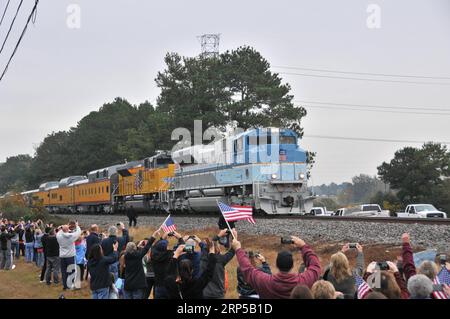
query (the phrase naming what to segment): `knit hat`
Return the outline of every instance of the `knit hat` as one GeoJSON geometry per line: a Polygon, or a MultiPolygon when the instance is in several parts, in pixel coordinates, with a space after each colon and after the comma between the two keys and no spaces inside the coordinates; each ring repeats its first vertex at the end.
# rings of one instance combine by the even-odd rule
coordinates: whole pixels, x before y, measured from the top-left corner
{"type": "Polygon", "coordinates": [[[281,251],[280,253],[279,251],[276,261],[276,265],[279,270],[283,272],[288,272],[292,269],[293,265],[293,257],[291,252],[287,251],[281,251]]]}
{"type": "Polygon", "coordinates": [[[162,252],[167,250],[168,242],[167,240],[161,240],[157,242],[155,246],[155,250],[162,252]]]}

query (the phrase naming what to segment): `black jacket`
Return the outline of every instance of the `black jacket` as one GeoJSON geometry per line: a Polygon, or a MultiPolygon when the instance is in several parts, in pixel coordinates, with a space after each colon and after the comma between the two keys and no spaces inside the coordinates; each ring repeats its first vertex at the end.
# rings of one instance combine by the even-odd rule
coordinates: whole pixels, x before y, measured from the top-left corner
{"type": "Polygon", "coordinates": [[[119,243],[118,248],[118,252],[120,252],[124,250],[126,246],[129,241],[129,234],[127,229],[123,229],[122,232],[122,236],[117,238],[117,239],[119,243]]]}
{"type": "MultiPolygon", "coordinates": [[[[224,254],[216,254],[216,264],[213,276],[208,284],[203,291],[204,296],[207,298],[223,298],[225,293],[225,267],[230,260],[235,256],[235,250],[231,249],[224,254]]],[[[208,262],[208,252],[206,249],[202,249],[201,269],[202,273],[206,269],[208,262]]]]}
{"type": "Polygon", "coordinates": [[[34,231],[33,231],[27,230],[29,231],[25,231],[25,241],[26,243],[30,243],[34,242],[34,231]]]}
{"type": "Polygon", "coordinates": [[[104,288],[108,288],[112,285],[111,275],[109,271],[109,265],[112,264],[118,260],[118,253],[113,251],[111,256],[104,256],[99,260],[90,259],[87,264],[88,270],[91,277],[90,280],[90,290],[96,290],[104,288]]]}
{"type": "Polygon", "coordinates": [[[42,247],[43,247],[44,257],[48,256],[47,255],[47,251],[46,242],[49,236],[49,234],[48,233],[44,233],[44,234],[41,239],[42,247]]]}
{"type": "Polygon", "coordinates": [[[15,233],[2,232],[0,235],[0,246],[1,250],[8,250],[8,241],[10,241],[15,235],[15,233]]]}
{"type": "Polygon", "coordinates": [[[101,241],[99,236],[97,233],[91,232],[86,238],[86,250],[85,257],[88,258],[89,256],[90,251],[94,245],[95,246],[96,244],[100,244],[101,241]]]}
{"type": "Polygon", "coordinates": [[[177,282],[177,273],[178,259],[174,258],[171,260],[168,272],[168,275],[165,281],[165,287],[166,287],[169,299],[203,299],[203,290],[207,285],[213,277],[214,271],[216,264],[216,254],[209,254],[208,259],[208,264],[206,269],[198,278],[194,278],[187,282],[183,282],[181,283],[177,282]]]}
{"type": "Polygon", "coordinates": [[[46,258],[47,257],[59,257],[59,244],[55,235],[52,236],[48,235],[45,239],[45,241],[43,237],[43,244],[45,251],[46,258]]]}
{"type": "Polygon", "coordinates": [[[169,265],[173,256],[173,251],[169,250],[161,251],[156,250],[153,246],[151,255],[154,272],[155,278],[155,286],[160,287],[164,286],[164,281],[166,278],[169,265]]]}
{"type": "Polygon", "coordinates": [[[132,290],[143,289],[147,287],[143,265],[143,257],[145,256],[155,240],[152,236],[148,241],[145,247],[137,250],[131,253],[125,253],[125,282],[124,289],[130,291],[132,290]]]}
{"type": "Polygon", "coordinates": [[[118,240],[117,237],[118,236],[109,236],[101,241],[101,245],[103,252],[104,256],[111,256],[113,253],[113,244],[118,240]]]}
{"type": "Polygon", "coordinates": [[[125,247],[129,240],[128,231],[125,229],[123,232],[123,236],[121,237],[114,236],[110,236],[106,238],[101,241],[101,246],[103,250],[104,255],[107,256],[111,255],[113,251],[113,245],[116,241],[119,243],[118,252],[120,253],[125,247]]]}

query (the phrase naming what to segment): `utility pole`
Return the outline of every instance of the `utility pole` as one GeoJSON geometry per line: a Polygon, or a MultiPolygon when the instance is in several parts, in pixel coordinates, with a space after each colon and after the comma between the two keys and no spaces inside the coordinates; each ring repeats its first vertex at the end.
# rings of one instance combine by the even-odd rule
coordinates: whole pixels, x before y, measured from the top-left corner
{"type": "Polygon", "coordinates": [[[205,34],[198,37],[200,41],[201,45],[201,52],[200,56],[203,58],[217,58],[219,54],[219,52],[220,34],[205,34]]]}

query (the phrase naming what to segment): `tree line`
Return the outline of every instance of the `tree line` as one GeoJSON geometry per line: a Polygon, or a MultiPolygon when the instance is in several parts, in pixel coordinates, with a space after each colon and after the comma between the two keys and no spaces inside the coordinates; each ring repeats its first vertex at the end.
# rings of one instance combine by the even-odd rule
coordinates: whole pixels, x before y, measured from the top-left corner
{"type": "Polygon", "coordinates": [[[133,105],[123,98],[117,98],[84,117],[73,127],[66,131],[53,132],[46,137],[35,150],[33,156],[23,154],[7,158],[6,162],[0,165],[0,194],[10,191],[19,191],[38,187],[40,183],[55,180],[74,175],[86,175],[89,171],[128,161],[136,160],[151,156],[158,150],[171,149],[176,142],[171,140],[171,132],[178,127],[186,128],[193,134],[195,120],[202,120],[203,128],[214,127],[223,131],[228,124],[245,129],[252,127],[290,127],[302,136],[301,120],[307,113],[303,107],[294,105],[289,84],[283,83],[279,75],[271,72],[269,62],[254,48],[243,46],[231,51],[227,51],[214,58],[190,57],[183,57],[176,53],[169,53],[164,57],[166,68],[157,74],[155,81],[160,93],[154,106],[147,101],[137,105],[133,105]]]}

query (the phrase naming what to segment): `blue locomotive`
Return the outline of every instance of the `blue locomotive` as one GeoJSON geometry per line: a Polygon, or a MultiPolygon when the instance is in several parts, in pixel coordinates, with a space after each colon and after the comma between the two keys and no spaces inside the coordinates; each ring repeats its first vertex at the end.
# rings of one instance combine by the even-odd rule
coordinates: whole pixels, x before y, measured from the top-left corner
{"type": "Polygon", "coordinates": [[[252,206],[258,212],[266,214],[299,214],[309,210],[312,206],[312,199],[309,195],[307,188],[307,152],[299,147],[299,137],[295,132],[289,129],[269,128],[257,128],[226,137],[206,145],[196,145],[179,150],[172,153],[172,159],[176,164],[175,176],[171,181],[168,204],[170,209],[176,211],[186,211],[203,212],[217,210],[217,201],[223,201],[233,204],[252,206]]]}

